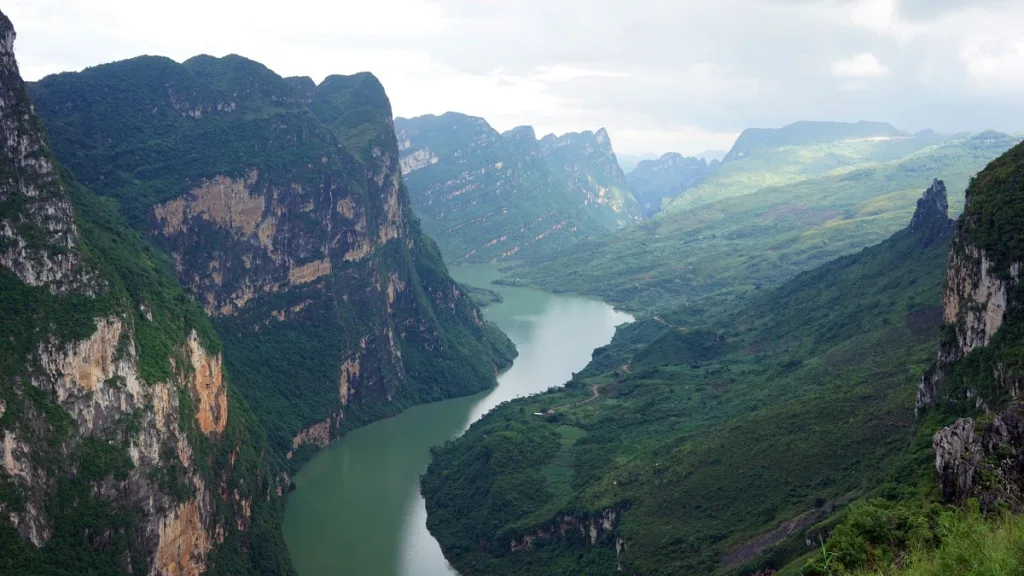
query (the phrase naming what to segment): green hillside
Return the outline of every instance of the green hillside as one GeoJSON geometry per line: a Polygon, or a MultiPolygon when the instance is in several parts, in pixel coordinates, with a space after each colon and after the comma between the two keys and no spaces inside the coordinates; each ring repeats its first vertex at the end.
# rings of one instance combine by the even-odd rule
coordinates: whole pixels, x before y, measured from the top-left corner
{"type": "MultiPolygon", "coordinates": [[[[1015,142],[1010,136],[988,133],[928,148],[901,159],[874,166],[757,191],[682,210],[671,210],[611,236],[580,244],[549,259],[538,259],[510,269],[507,281],[539,286],[549,290],[591,294],[635,312],[683,305],[719,309],[758,290],[776,286],[796,274],[885,239],[905,225],[920,191],[938,174],[948,182],[954,214],[959,211],[968,179],[1015,142]]],[[[712,178],[721,176],[728,166],[727,162],[714,171],[712,178]]]]}
{"type": "Polygon", "coordinates": [[[666,210],[682,210],[723,199],[752,193],[762,188],[782,186],[812,178],[840,174],[853,170],[892,161],[943,143],[943,139],[931,133],[907,135],[887,124],[866,122],[851,124],[824,122],[798,122],[778,129],[748,129],[743,132],[714,174],[666,205],[666,210]]]}
{"type": "Polygon", "coordinates": [[[856,497],[876,491],[896,469],[915,476],[927,473],[930,444],[920,444],[908,455],[905,447],[916,438],[912,410],[916,382],[933,357],[941,316],[941,297],[951,225],[945,214],[945,189],[938,182],[921,203],[913,225],[879,244],[804,273],[733,311],[694,313],[690,308],[650,318],[620,332],[610,346],[596,351],[591,367],[559,390],[505,404],[471,427],[465,436],[438,449],[422,483],[428,509],[428,525],[462,574],[613,574],[618,567],[647,575],[742,573],[786,563],[807,553],[802,534],[856,497]]]}

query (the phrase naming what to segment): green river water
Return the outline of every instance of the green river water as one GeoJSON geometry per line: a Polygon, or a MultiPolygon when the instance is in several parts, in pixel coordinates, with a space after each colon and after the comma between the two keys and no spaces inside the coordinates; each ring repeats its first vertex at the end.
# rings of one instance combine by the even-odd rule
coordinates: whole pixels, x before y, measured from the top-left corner
{"type": "Polygon", "coordinates": [[[461,434],[470,424],[499,403],[565,383],[590,360],[592,350],[609,342],[616,326],[632,319],[600,301],[521,288],[489,285],[500,274],[490,265],[452,267],[451,274],[457,281],[498,291],[505,300],[483,310],[486,318],[497,323],[515,343],[520,354],[511,368],[500,376],[498,387],[476,395],[415,407],[397,416],[356,430],[318,453],[295,477],[296,490],[289,496],[284,523],[285,537],[299,576],[428,576],[456,574],[445,562],[437,543],[425,528],[426,509],[418,488],[418,479],[430,461],[429,449],[461,434]]]}

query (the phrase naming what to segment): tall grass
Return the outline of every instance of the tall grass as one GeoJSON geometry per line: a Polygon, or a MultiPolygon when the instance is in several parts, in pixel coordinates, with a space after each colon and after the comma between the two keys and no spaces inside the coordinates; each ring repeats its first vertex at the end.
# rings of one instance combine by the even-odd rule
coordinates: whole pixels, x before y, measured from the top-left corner
{"type": "Polygon", "coordinates": [[[975,507],[965,510],[941,515],[938,532],[942,542],[938,548],[913,550],[901,567],[895,563],[873,570],[854,572],[858,576],[1024,576],[1024,517],[1009,515],[996,518],[986,517],[978,513],[975,507]]]}

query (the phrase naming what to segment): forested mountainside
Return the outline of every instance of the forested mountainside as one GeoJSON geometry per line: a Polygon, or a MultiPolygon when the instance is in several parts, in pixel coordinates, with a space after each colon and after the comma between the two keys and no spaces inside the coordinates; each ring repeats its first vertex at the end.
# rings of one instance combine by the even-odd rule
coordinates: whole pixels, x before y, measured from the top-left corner
{"type": "Polygon", "coordinates": [[[684,157],[677,153],[667,153],[657,159],[640,161],[635,168],[625,175],[634,196],[641,205],[644,215],[649,217],[660,211],[662,200],[674,198],[698,184],[721,163],[717,160],[707,161],[702,158],[684,157]]]}
{"type": "Polygon", "coordinates": [[[55,163],[19,74],[13,51],[15,32],[7,16],[0,14],[0,209],[0,512],[0,574],[103,574],[126,573],[193,574],[292,574],[279,526],[281,495],[286,483],[263,430],[239,391],[237,375],[224,368],[222,344],[200,306],[188,298],[175,279],[171,260],[146,238],[128,227],[111,199],[96,196],[55,163]]]}
{"type": "Polygon", "coordinates": [[[528,257],[549,254],[558,249],[607,232],[605,227],[549,167],[532,128],[522,127],[500,134],[482,119],[455,113],[396,120],[403,173],[409,188],[413,208],[423,220],[425,230],[438,241],[448,262],[484,262],[497,259],[528,257]]]}
{"type": "Polygon", "coordinates": [[[504,404],[472,427],[465,436],[438,449],[423,482],[430,528],[463,574],[599,573],[833,576],[837,574],[1011,574],[1024,562],[1024,523],[1004,512],[1020,510],[1023,489],[1024,405],[1020,404],[1022,343],[1019,270],[1024,259],[1024,145],[1017,145],[970,180],[964,211],[955,225],[947,218],[946,186],[937,180],[919,200],[909,226],[881,243],[804,273],[732,310],[707,310],[686,306],[643,319],[621,330],[565,388],[504,404]]]}
{"type": "Polygon", "coordinates": [[[603,127],[595,132],[566,133],[561,136],[550,134],[538,141],[540,148],[553,172],[568,186],[576,201],[582,203],[595,218],[611,229],[622,227],[639,221],[642,217],[642,209],[632,194],[623,172],[616,159],[608,133],[603,127]]]}
{"type": "Polygon", "coordinates": [[[441,115],[396,120],[404,174],[409,187],[413,208],[423,219],[426,231],[439,242],[448,262],[478,262],[542,257],[586,239],[596,237],[639,220],[643,214],[616,160],[607,131],[567,134],[560,137],[548,136],[538,141],[532,127],[522,126],[500,134],[482,119],[451,112],[441,115]]]}
{"type": "Polygon", "coordinates": [[[237,56],[198,56],[180,64],[166,58],[144,57],[48,77],[28,87],[53,143],[55,154],[93,191],[118,203],[131,224],[170,253],[177,277],[210,316],[224,343],[224,361],[241,393],[266,428],[274,452],[288,456],[293,469],[310,454],[350,428],[394,413],[413,404],[471,393],[494,385],[496,371],[511,362],[513,345],[494,326],[484,322],[472,300],[449,277],[436,245],[422,232],[408,205],[388,98],[373,75],[329,76],[318,86],[308,79],[283,79],[259,63],[237,56]]]}
{"type": "Polygon", "coordinates": [[[910,225],[884,242],[802,274],[740,308],[701,316],[687,309],[648,318],[621,331],[610,346],[595,351],[593,362],[562,389],[507,403],[472,426],[465,436],[437,450],[422,484],[428,507],[428,524],[451,561],[464,574],[570,574],[584,573],[684,574],[751,573],[767,562],[779,564],[805,554],[804,532],[855,498],[877,490],[894,470],[920,463],[917,452],[905,453],[914,433],[913,399],[920,376],[931,359],[941,320],[941,293],[952,222],[947,218],[946,186],[936,181],[920,200],[910,225]]]}
{"type": "MultiPolygon", "coordinates": [[[[732,301],[762,289],[776,286],[798,273],[880,241],[899,230],[911,216],[919,192],[937,174],[942,174],[952,193],[950,202],[955,214],[962,205],[962,194],[971,176],[1018,141],[1004,134],[988,132],[931,146],[897,160],[759,190],[686,209],[668,208],[664,213],[611,236],[581,243],[550,258],[533,261],[509,271],[509,282],[536,285],[547,289],[596,295],[616,305],[635,311],[655,310],[685,304],[704,309],[733,306],[732,301]]],[[[705,182],[719,177],[728,169],[742,161],[722,163],[705,182]]],[[[756,179],[760,166],[751,163],[749,175],[756,179]]],[[[700,186],[686,191],[680,198],[693,194],[700,186]]]]}

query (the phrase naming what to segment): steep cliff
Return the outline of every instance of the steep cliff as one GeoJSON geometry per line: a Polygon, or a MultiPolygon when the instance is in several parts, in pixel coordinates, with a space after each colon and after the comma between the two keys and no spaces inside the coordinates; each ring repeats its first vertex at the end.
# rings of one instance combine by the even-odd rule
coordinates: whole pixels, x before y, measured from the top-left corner
{"type": "Polygon", "coordinates": [[[933,441],[936,468],[944,498],[959,503],[976,496],[984,510],[993,509],[1004,503],[1016,509],[1024,504],[1024,461],[1020,456],[1024,451],[1024,410],[1018,401],[1024,382],[1024,296],[1020,283],[1020,270],[1024,257],[1024,145],[1018,145],[990,164],[973,179],[967,191],[965,208],[951,245],[943,303],[943,330],[936,363],[923,377],[918,390],[916,408],[919,413],[937,404],[956,414],[968,416],[935,433],[933,441]]]}
{"type": "Polygon", "coordinates": [[[916,403],[918,410],[941,401],[973,405],[984,410],[995,409],[1020,395],[1024,378],[1021,353],[1024,348],[1024,297],[1019,284],[1024,252],[1024,145],[1018,145],[991,163],[972,180],[967,190],[964,211],[959,220],[950,251],[943,305],[944,326],[936,366],[925,375],[920,386],[916,403]]]}
{"type": "Polygon", "coordinates": [[[58,157],[98,194],[118,200],[131,223],[171,253],[178,278],[207,311],[224,341],[224,363],[267,431],[274,450],[292,459],[292,466],[346,430],[414,404],[479,391],[493,384],[496,370],[507,364],[515,351],[497,329],[483,322],[476,306],[449,277],[436,246],[421,230],[409,207],[387,95],[371,74],[329,77],[318,86],[307,79],[283,79],[260,64],[234,55],[221,58],[198,56],[180,64],[165,58],[143,57],[43,79],[29,87],[58,157]]]}
{"type": "Polygon", "coordinates": [[[568,133],[557,137],[551,133],[540,140],[540,148],[553,172],[564,182],[578,202],[582,204],[595,219],[612,229],[619,228],[642,220],[643,211],[630,189],[623,172],[616,159],[608,132],[602,127],[596,132],[586,131],[578,133],[568,133]]]}
{"type": "Polygon", "coordinates": [[[455,113],[396,120],[403,173],[408,184],[413,207],[422,218],[427,232],[439,242],[447,260],[452,262],[531,258],[545,255],[608,231],[604,222],[597,219],[581,196],[573,192],[548,164],[532,128],[524,126],[500,134],[482,119],[455,113]]]}
{"type": "Polygon", "coordinates": [[[10,21],[0,13],[0,123],[5,137],[0,149],[0,318],[0,511],[0,574],[138,573],[182,575],[237,572],[287,574],[292,571],[278,527],[280,492],[277,469],[266,457],[266,438],[245,404],[235,398],[224,373],[220,343],[202,312],[177,286],[168,261],[143,238],[129,230],[110,202],[96,197],[55,165],[20,78],[13,53],[14,31],[10,21]]]}

